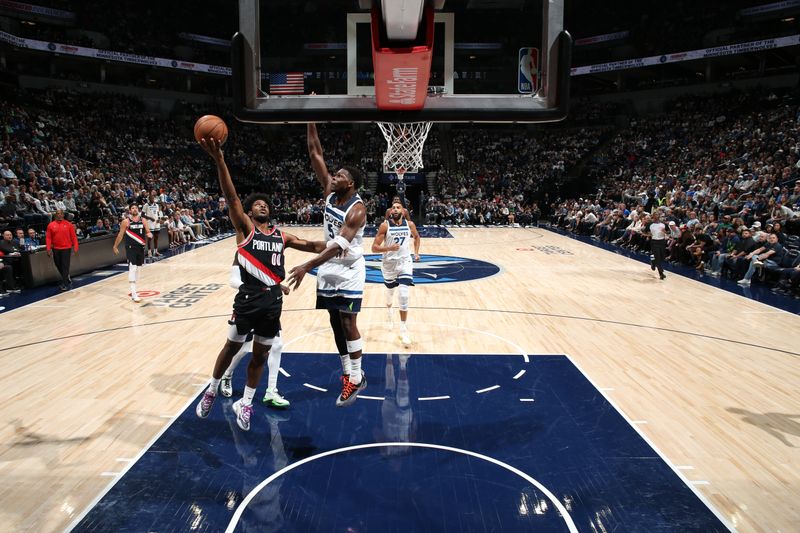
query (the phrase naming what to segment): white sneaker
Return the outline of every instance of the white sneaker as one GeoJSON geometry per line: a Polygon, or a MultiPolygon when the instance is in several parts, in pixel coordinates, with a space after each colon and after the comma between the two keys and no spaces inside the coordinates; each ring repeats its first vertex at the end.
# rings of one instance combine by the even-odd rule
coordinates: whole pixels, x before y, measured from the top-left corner
{"type": "Polygon", "coordinates": [[[132,302],[139,303],[141,302],[141,298],[138,296],[139,295],[135,293],[131,295],[132,302]]]}
{"type": "Polygon", "coordinates": [[[738,285],[743,286],[749,286],[751,285],[751,281],[746,279],[742,279],[737,282],[738,285]]]}
{"type": "Polygon", "coordinates": [[[267,389],[263,398],[262,403],[266,406],[278,409],[286,409],[290,406],[290,402],[281,395],[276,388],[274,389],[267,389]]]}
{"type": "Polygon", "coordinates": [[[764,264],[761,260],[757,260],[754,262],[754,266],[759,267],[759,266],[763,266],[764,264]]]}
{"type": "Polygon", "coordinates": [[[400,334],[401,342],[405,345],[407,346],[411,344],[411,341],[410,336],[408,330],[404,328],[404,329],[401,330],[400,334]]]}
{"type": "Polygon", "coordinates": [[[223,375],[223,376],[220,382],[220,391],[222,396],[230,398],[232,395],[232,389],[231,376],[223,375]]]}
{"type": "Polygon", "coordinates": [[[243,405],[243,398],[233,403],[232,408],[237,416],[237,425],[244,431],[249,431],[250,427],[250,421],[253,413],[253,409],[252,405],[243,405]]]}

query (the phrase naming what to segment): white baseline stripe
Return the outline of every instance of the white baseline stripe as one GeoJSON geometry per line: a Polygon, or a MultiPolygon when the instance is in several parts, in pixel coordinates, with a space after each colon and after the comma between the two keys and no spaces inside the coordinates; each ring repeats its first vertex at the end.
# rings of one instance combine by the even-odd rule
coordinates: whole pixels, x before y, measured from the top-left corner
{"type": "MultiPolygon", "coordinates": [[[[72,531],[94,507],[133,466],[152,446],[169,428],[186,409],[193,404],[196,398],[203,389],[198,389],[195,395],[188,399],[184,405],[172,419],[169,423],[165,424],[163,428],[152,438],[128,464],[121,472],[111,474],[117,477],[108,484],[103,491],[98,494],[72,522],[64,531],[72,531]]],[[[208,386],[205,383],[203,387],[208,386]]]]}
{"type": "Polygon", "coordinates": [[[292,376],[285,370],[281,367],[279,368],[279,372],[283,375],[288,378],[292,376]]]}
{"type": "Polygon", "coordinates": [[[315,386],[308,383],[304,383],[303,385],[308,388],[323,392],[328,392],[327,389],[315,386]]]}
{"type": "Polygon", "coordinates": [[[536,399],[530,398],[520,398],[519,402],[534,402],[535,400],[536,399]]]}
{"type": "Polygon", "coordinates": [[[419,396],[418,401],[424,401],[441,400],[450,399],[450,396],[434,396],[432,397],[420,397],[419,396]]]}
{"type": "Polygon", "coordinates": [[[375,400],[380,401],[384,401],[385,399],[384,397],[366,396],[368,395],[359,394],[358,397],[360,399],[375,400]]]}
{"type": "Polygon", "coordinates": [[[512,378],[516,380],[522,377],[526,372],[526,371],[527,370],[523,369],[512,378]]]}
{"type": "Polygon", "coordinates": [[[495,385],[482,389],[474,391],[479,394],[483,393],[500,388],[500,385],[495,385]]]}
{"type": "MultiPolygon", "coordinates": [[[[691,483],[685,476],[654,444],[630,419],[625,412],[620,409],[610,398],[603,394],[606,400],[631,426],[639,435],[656,453],[679,477],[712,512],[730,531],[737,531],[724,515],[720,513],[702,493],[694,487],[691,483]]],[[[588,374],[567,354],[564,354],[572,363],[596,389],[600,390],[588,374]]]]}
{"type": "Polygon", "coordinates": [[[408,447],[427,448],[452,452],[478,458],[501,467],[519,476],[539,489],[550,501],[555,507],[571,533],[578,533],[578,529],[566,508],[554,494],[541,483],[521,470],[496,459],[476,452],[447,446],[423,443],[409,442],[384,442],[358,445],[328,451],[301,460],[287,466],[271,475],[254,488],[243,500],[236,510],[227,528],[225,533],[233,533],[244,511],[256,495],[271,482],[288,472],[306,463],[332,455],[349,452],[354,450],[385,447],[408,447]]]}

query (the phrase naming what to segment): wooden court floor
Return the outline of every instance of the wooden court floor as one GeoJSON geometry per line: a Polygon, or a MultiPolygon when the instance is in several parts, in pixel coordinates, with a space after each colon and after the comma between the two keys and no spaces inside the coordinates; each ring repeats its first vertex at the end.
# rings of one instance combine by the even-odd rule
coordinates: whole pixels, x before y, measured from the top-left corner
{"type": "MultiPolygon", "coordinates": [[[[423,239],[422,253],[481,259],[502,267],[498,275],[475,281],[418,286],[412,289],[410,318],[414,353],[490,353],[567,354],[602,391],[729,522],[740,531],[798,531],[800,521],[800,317],[676,275],[663,282],[644,264],[541,229],[452,229],[454,239],[423,239]]],[[[138,288],[161,293],[137,306],[127,298],[127,275],[120,275],[0,315],[0,444],[0,530],[60,531],[74,520],[202,388],[224,338],[234,290],[226,285],[235,242],[229,239],[144,267],[138,288]]],[[[308,276],[299,290],[285,298],[283,328],[287,351],[333,351],[326,313],[313,309],[315,278],[308,276]]],[[[360,324],[367,352],[402,352],[396,338],[386,332],[382,285],[368,284],[360,324]]],[[[288,229],[302,237],[320,238],[319,228],[288,229]]],[[[299,264],[304,253],[289,251],[287,265],[299,264]]]]}

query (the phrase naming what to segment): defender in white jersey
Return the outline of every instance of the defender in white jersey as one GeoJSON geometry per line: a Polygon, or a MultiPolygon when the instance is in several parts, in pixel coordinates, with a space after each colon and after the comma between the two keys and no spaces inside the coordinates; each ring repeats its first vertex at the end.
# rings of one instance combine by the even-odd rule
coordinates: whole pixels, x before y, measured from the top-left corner
{"type": "Polygon", "coordinates": [[[379,228],[372,246],[372,253],[383,253],[383,259],[381,268],[386,290],[386,300],[388,319],[392,328],[394,316],[392,308],[394,301],[394,293],[397,288],[401,320],[400,337],[404,345],[409,345],[411,341],[407,327],[407,322],[409,295],[409,287],[413,285],[413,261],[419,261],[420,236],[414,223],[404,217],[404,209],[399,199],[394,201],[390,209],[389,219],[383,222],[379,228]],[[413,257],[412,254],[412,239],[413,241],[413,257]]]}
{"type": "Polygon", "coordinates": [[[342,167],[334,175],[330,175],[324,160],[322,148],[315,124],[310,123],[307,130],[308,138],[308,149],[312,166],[323,188],[325,201],[324,228],[327,249],[313,259],[292,269],[287,279],[290,286],[298,287],[306,273],[317,266],[317,309],[327,309],[343,369],[342,390],[336,402],[336,406],[347,406],[354,402],[359,392],[366,387],[366,380],[361,368],[361,360],[363,344],[357,325],[357,314],[360,310],[366,277],[363,243],[363,233],[366,222],[366,209],[357,191],[364,184],[361,172],[351,167],[342,167]]]}
{"type": "Polygon", "coordinates": [[[155,190],[151,190],[148,201],[142,206],[142,217],[148,220],[153,236],[148,239],[148,246],[147,255],[148,257],[161,255],[158,250],[158,239],[161,226],[161,222],[164,216],[159,204],[157,195],[155,190]]]}

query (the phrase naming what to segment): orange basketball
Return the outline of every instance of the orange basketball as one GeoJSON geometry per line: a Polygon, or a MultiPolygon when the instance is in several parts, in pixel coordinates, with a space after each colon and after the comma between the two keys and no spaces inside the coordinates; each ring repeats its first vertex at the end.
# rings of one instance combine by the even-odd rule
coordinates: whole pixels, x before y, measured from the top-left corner
{"type": "Polygon", "coordinates": [[[215,138],[220,144],[224,144],[228,135],[228,128],[224,121],[220,118],[214,115],[205,115],[197,120],[194,127],[194,137],[199,143],[202,138],[215,138]]]}

